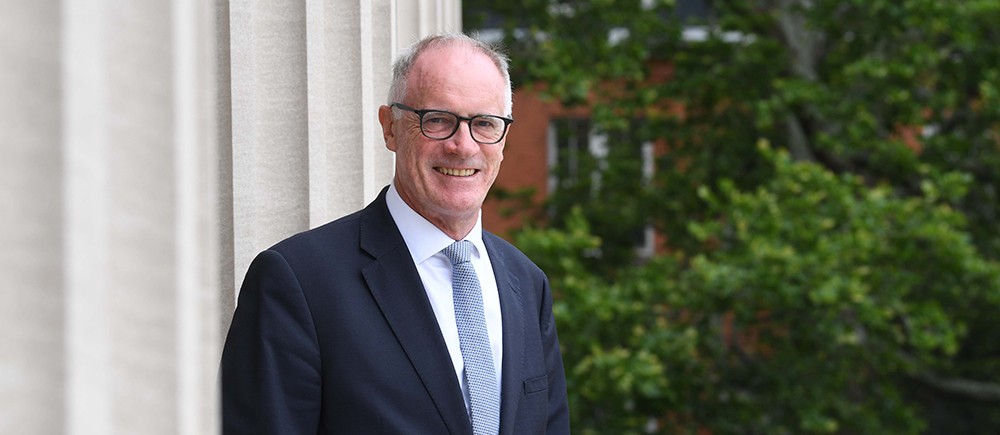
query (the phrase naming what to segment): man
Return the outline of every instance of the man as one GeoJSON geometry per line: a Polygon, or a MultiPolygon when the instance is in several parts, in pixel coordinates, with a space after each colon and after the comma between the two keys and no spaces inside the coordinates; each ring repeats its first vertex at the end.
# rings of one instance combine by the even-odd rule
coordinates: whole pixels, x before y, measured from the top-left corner
{"type": "Polygon", "coordinates": [[[565,381],[546,276],[515,247],[481,229],[480,207],[498,172],[511,112],[511,86],[505,57],[487,45],[463,35],[440,35],[421,40],[395,62],[389,103],[377,112],[387,148],[396,154],[394,181],[368,207],[354,214],[290,238],[259,254],[247,273],[222,358],[223,433],[316,434],[569,434],[565,381]]]}

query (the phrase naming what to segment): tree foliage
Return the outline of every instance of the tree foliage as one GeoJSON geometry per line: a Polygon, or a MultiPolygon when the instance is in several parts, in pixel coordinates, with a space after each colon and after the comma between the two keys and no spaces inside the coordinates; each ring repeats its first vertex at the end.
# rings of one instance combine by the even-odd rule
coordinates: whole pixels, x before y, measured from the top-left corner
{"type": "MultiPolygon", "coordinates": [[[[560,293],[556,313],[568,365],[574,422],[580,433],[682,433],[708,429],[713,433],[916,433],[926,428],[918,402],[906,399],[908,382],[931,380],[950,374],[972,318],[991,318],[1000,304],[1000,266],[977,255],[963,224],[964,218],[941,196],[899,197],[888,186],[868,187],[859,176],[835,174],[814,163],[792,163],[787,154],[763,149],[764,160],[774,163],[775,176],[750,192],[737,189],[732,182],[722,182],[718,194],[702,188],[699,193],[719,219],[690,223],[691,235],[716,248],[691,256],[676,254],[660,256],[641,266],[622,269],[614,278],[595,275],[581,261],[578,253],[598,246],[581,212],[571,213],[565,229],[529,229],[520,233],[516,242],[540,261],[560,293]]],[[[960,191],[963,177],[946,177],[927,189],[951,188],[960,191]]]]}
{"type": "Polygon", "coordinates": [[[575,433],[870,433],[1000,433],[1000,265],[1000,231],[996,231],[1000,197],[1000,0],[785,0],[711,1],[707,15],[684,16],[681,2],[624,0],[525,0],[510,2],[464,1],[467,26],[500,26],[512,55],[514,80],[563,102],[591,106],[595,127],[609,136],[609,154],[580,166],[600,176],[579,178],[550,195],[551,228],[529,227],[516,241],[551,274],[569,379],[575,433]],[[635,258],[635,235],[650,225],[666,239],[666,250],[650,259],[635,258]],[[644,177],[635,156],[642,143],[656,143],[659,149],[654,177],[644,177]],[[486,10],[492,22],[476,20],[486,10]]]}

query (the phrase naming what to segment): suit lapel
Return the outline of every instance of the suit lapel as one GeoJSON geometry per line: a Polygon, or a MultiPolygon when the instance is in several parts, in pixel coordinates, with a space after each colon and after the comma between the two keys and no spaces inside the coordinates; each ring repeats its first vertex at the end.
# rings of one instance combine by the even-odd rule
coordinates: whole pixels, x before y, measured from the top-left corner
{"type": "Polygon", "coordinates": [[[465,411],[464,400],[442,335],[411,256],[388,211],[384,189],[379,197],[362,212],[360,226],[361,247],[373,257],[374,261],[364,268],[362,272],[373,296],[436,406],[451,434],[472,434],[471,424],[465,411]]]}
{"type": "Polygon", "coordinates": [[[519,293],[520,283],[518,277],[509,273],[510,268],[506,267],[504,255],[497,249],[491,234],[484,233],[483,238],[492,264],[500,298],[503,329],[503,355],[501,381],[501,413],[500,434],[513,434],[515,418],[523,390],[521,369],[524,352],[524,327],[525,323],[522,300],[519,293]]]}

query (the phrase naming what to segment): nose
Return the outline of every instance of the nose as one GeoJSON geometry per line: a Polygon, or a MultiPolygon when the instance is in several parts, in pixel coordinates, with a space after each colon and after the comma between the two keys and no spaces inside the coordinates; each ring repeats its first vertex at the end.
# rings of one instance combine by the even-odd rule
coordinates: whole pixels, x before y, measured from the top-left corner
{"type": "Polygon", "coordinates": [[[470,120],[459,120],[458,130],[450,137],[446,140],[445,147],[448,152],[465,156],[474,154],[478,152],[480,148],[478,143],[472,137],[470,120]]]}

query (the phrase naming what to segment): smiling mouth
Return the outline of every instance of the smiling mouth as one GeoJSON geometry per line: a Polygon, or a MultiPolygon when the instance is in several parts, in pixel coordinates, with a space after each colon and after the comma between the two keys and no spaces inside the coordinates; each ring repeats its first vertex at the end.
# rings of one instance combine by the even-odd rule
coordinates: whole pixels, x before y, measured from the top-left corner
{"type": "Polygon", "coordinates": [[[462,177],[468,177],[473,175],[478,171],[474,169],[463,169],[453,168],[437,167],[434,169],[445,175],[451,176],[462,177]]]}

